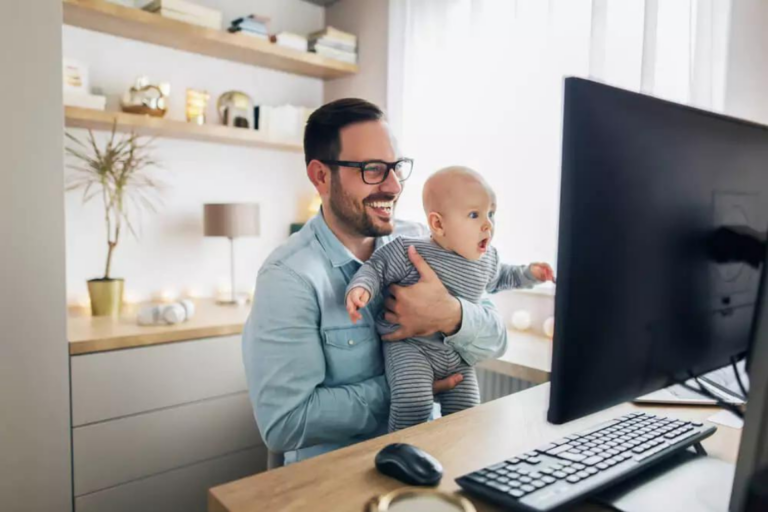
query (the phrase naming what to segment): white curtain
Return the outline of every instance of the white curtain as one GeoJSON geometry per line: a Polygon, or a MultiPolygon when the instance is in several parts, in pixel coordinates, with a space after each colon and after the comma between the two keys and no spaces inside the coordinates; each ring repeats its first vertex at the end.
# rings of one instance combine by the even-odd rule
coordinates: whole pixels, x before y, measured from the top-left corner
{"type": "Polygon", "coordinates": [[[399,216],[423,221],[420,192],[425,178],[440,167],[455,164],[469,165],[485,175],[497,192],[498,205],[496,245],[503,260],[511,262],[546,261],[555,263],[557,238],[563,76],[587,77],[617,86],[713,110],[723,110],[729,0],[390,0],[390,50],[388,94],[389,117],[404,154],[416,158],[416,166],[399,206],[399,216]]]}

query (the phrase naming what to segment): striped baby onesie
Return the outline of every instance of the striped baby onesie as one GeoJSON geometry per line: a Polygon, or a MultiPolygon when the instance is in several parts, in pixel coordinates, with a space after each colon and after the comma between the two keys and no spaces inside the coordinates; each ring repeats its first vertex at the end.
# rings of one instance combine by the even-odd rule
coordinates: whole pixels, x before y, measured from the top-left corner
{"type": "MultiPolygon", "coordinates": [[[[417,337],[397,342],[383,343],[386,374],[391,394],[389,430],[394,431],[424,422],[430,417],[434,400],[440,402],[443,416],[477,405],[480,399],[477,379],[473,368],[466,363],[453,348],[443,342],[445,335],[437,333],[427,337],[417,337]],[[465,379],[452,390],[433,397],[432,388],[434,381],[460,372],[465,379]]],[[[441,247],[430,238],[397,237],[389,243],[379,248],[354,276],[347,287],[347,292],[356,287],[362,287],[371,294],[371,299],[381,293],[385,293],[389,285],[411,286],[421,278],[407,255],[408,246],[413,245],[437,275],[450,294],[473,303],[479,303],[486,292],[492,293],[508,289],[530,287],[538,283],[527,267],[501,264],[494,246],[489,246],[487,251],[479,260],[472,261],[441,247]]],[[[394,332],[399,326],[386,321],[382,313],[375,321],[380,336],[394,332]]]]}

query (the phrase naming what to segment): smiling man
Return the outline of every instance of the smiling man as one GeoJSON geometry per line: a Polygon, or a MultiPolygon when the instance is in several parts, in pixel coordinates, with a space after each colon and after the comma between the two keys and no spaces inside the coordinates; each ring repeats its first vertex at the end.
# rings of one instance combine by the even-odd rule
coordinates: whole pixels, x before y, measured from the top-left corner
{"type": "MultiPolygon", "coordinates": [[[[251,400],[262,437],[271,451],[284,452],[287,464],[387,432],[390,394],[384,374],[381,342],[375,330],[375,317],[385,308],[385,319],[401,327],[383,341],[390,344],[412,336],[440,333],[469,365],[502,353],[506,347],[506,329],[488,300],[478,305],[452,297],[418,253],[411,256],[422,280],[408,288],[391,287],[389,298],[372,301],[363,312],[363,321],[353,325],[345,308],[345,290],[352,276],[377,248],[399,234],[414,236],[427,234],[426,227],[394,220],[395,208],[405,180],[410,176],[414,162],[397,154],[392,135],[380,109],[362,99],[342,99],[323,106],[310,116],[305,131],[304,146],[307,175],[322,198],[322,211],[269,256],[259,272],[253,308],[243,332],[243,353],[251,400]]],[[[434,383],[435,393],[452,389],[462,379],[460,374],[434,383]]]]}

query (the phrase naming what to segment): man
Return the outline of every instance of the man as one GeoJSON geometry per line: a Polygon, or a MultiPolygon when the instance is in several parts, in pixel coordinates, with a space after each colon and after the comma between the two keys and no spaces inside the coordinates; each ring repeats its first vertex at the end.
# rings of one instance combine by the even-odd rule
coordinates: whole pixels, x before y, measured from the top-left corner
{"type": "MultiPolygon", "coordinates": [[[[445,333],[445,340],[470,364],[498,355],[506,349],[506,329],[488,300],[479,306],[451,296],[428,265],[414,251],[410,255],[422,279],[408,289],[392,285],[389,299],[373,301],[363,312],[364,320],[352,325],[344,304],[345,289],[352,276],[377,248],[396,234],[419,235],[426,229],[413,223],[394,222],[395,207],[413,163],[396,155],[395,144],[379,107],[359,99],[342,99],[323,106],[310,116],[305,130],[304,145],[307,174],[323,200],[321,212],[272,253],[259,271],[253,309],[243,332],[243,353],[251,400],[262,437],[271,451],[284,452],[288,464],[386,432],[389,409],[389,392],[384,373],[380,341],[374,327],[375,316],[386,307],[385,319],[402,327],[384,340],[388,343],[418,335],[445,333]]],[[[435,394],[451,389],[461,380],[460,374],[435,382],[435,394]]]]}

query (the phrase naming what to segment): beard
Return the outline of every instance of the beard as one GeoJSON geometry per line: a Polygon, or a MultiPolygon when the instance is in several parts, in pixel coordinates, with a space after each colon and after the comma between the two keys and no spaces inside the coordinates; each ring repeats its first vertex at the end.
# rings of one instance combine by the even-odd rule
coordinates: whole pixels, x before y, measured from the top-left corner
{"type": "MultiPolygon", "coordinates": [[[[335,216],[346,225],[348,229],[366,237],[376,237],[385,236],[391,234],[393,230],[393,226],[388,223],[381,225],[377,225],[366,208],[365,202],[380,200],[387,201],[395,199],[395,196],[388,194],[374,194],[369,196],[359,203],[358,203],[344,191],[338,179],[333,179],[331,183],[330,204],[329,206],[335,216]]],[[[394,217],[395,202],[392,209],[392,216],[394,217]]]]}

